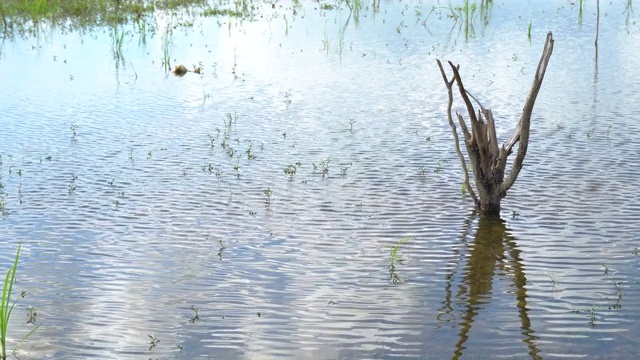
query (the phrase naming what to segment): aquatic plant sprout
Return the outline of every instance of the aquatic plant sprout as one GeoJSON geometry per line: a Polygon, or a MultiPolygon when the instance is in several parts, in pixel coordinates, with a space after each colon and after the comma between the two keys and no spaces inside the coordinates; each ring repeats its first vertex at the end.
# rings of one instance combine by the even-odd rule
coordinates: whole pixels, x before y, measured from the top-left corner
{"type": "Polygon", "coordinates": [[[397,242],[396,245],[391,249],[390,256],[390,263],[389,268],[393,267],[398,263],[402,261],[401,258],[401,253],[399,253],[400,247],[404,244],[408,243],[411,239],[411,237],[406,237],[397,242]]]}
{"type": "Polygon", "coordinates": [[[11,305],[11,295],[16,272],[17,268],[21,245],[19,243],[18,247],[13,265],[7,272],[4,283],[2,295],[2,299],[0,305],[0,333],[1,359],[6,359],[6,339],[8,324],[15,302],[11,305]]]}
{"type": "Polygon", "coordinates": [[[399,253],[400,247],[404,244],[408,243],[411,239],[411,237],[405,237],[398,241],[395,246],[391,249],[390,256],[390,262],[388,266],[389,273],[390,275],[390,279],[393,284],[400,284],[405,281],[396,273],[396,264],[402,263],[401,253],[399,253]]]}

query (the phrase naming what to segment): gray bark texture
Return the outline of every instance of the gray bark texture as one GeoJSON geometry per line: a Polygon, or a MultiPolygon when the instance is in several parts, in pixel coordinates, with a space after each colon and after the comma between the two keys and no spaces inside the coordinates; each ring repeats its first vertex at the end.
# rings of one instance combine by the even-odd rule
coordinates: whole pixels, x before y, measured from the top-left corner
{"type": "Polygon", "coordinates": [[[495,122],[491,110],[483,107],[478,100],[465,89],[459,71],[459,66],[455,66],[452,62],[448,62],[454,74],[450,81],[441,62],[436,60],[448,91],[448,99],[447,115],[454,139],[456,148],[456,152],[460,160],[464,174],[464,184],[480,213],[483,217],[495,218],[500,216],[500,203],[515,181],[523,165],[523,161],[526,154],[529,140],[530,122],[534,104],[542,84],[545,72],[552,53],[554,41],[551,31],[549,32],[534,79],[533,84],[527,97],[517,126],[510,138],[500,146],[496,135],[495,122]],[[452,112],[453,100],[453,86],[455,82],[468,113],[470,127],[468,127],[462,115],[456,111],[457,121],[461,128],[474,180],[476,191],[470,186],[466,159],[460,148],[458,135],[452,112]],[[507,159],[516,143],[519,143],[517,155],[505,180],[505,173],[507,159]],[[477,103],[479,109],[476,114],[472,99],[477,103]]]}

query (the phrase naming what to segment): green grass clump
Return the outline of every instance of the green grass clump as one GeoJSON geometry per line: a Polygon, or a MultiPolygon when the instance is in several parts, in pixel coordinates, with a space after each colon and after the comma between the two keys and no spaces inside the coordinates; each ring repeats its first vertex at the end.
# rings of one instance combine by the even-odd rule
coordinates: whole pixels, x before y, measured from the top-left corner
{"type": "Polygon", "coordinates": [[[217,7],[214,6],[213,8],[209,7],[203,10],[201,14],[201,15],[206,17],[217,16],[225,16],[242,18],[245,14],[244,15],[241,11],[229,9],[221,9],[217,7]]]}
{"type": "Polygon", "coordinates": [[[402,239],[391,249],[390,256],[390,263],[389,267],[394,267],[396,264],[401,262],[401,253],[399,253],[400,247],[404,244],[408,243],[411,239],[411,237],[406,237],[402,239]]]}
{"type": "Polygon", "coordinates": [[[393,248],[391,248],[388,268],[390,276],[391,282],[394,284],[400,284],[404,282],[404,279],[400,278],[396,272],[396,265],[402,263],[401,253],[399,252],[401,245],[408,243],[411,239],[411,237],[406,237],[400,240],[399,240],[393,248]]]}
{"type": "Polygon", "coordinates": [[[13,265],[7,272],[4,283],[2,295],[2,299],[0,305],[0,333],[1,359],[6,359],[6,340],[8,323],[15,303],[11,304],[11,296],[17,268],[21,245],[18,246],[18,247],[13,265]]]}
{"type": "Polygon", "coordinates": [[[97,0],[91,1],[79,0],[3,0],[0,3],[0,36],[11,39],[14,35],[27,36],[37,34],[44,24],[65,29],[89,29],[93,27],[118,24],[135,23],[141,24],[147,21],[153,21],[153,16],[156,11],[168,12],[170,13],[187,9],[207,6],[206,0],[97,0]]]}

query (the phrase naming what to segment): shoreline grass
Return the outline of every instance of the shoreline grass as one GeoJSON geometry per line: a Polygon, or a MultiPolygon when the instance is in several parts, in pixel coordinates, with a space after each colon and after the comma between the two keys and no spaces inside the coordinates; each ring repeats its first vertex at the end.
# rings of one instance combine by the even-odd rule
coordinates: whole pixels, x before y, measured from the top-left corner
{"type": "Polygon", "coordinates": [[[2,295],[2,299],[0,303],[0,357],[2,360],[6,359],[6,339],[9,320],[15,304],[15,301],[11,304],[11,296],[17,268],[21,246],[19,243],[18,247],[13,265],[7,272],[4,283],[2,295]]]}
{"type": "Polygon", "coordinates": [[[227,9],[230,4],[220,1],[220,4],[210,5],[207,0],[97,0],[93,1],[79,0],[5,0],[0,2],[0,34],[5,38],[11,38],[15,36],[27,37],[35,35],[44,27],[55,27],[67,30],[78,29],[89,30],[96,27],[130,24],[146,25],[155,23],[155,16],[159,13],[174,14],[178,12],[185,11],[204,16],[222,16],[245,17],[251,16],[251,8],[245,3],[244,7],[227,9]]]}

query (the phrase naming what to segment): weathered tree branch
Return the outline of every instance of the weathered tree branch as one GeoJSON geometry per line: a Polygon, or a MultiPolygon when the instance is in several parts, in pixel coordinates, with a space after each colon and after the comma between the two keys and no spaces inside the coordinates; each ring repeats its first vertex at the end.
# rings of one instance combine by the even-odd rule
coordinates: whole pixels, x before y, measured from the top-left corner
{"type": "Polygon", "coordinates": [[[486,138],[486,134],[483,130],[483,125],[482,118],[478,119],[475,114],[475,110],[468,96],[463,84],[457,67],[450,61],[449,62],[451,67],[462,98],[467,108],[469,115],[472,131],[473,132],[472,139],[475,139],[479,151],[480,169],[481,173],[484,174],[486,169],[486,165],[488,161],[487,150],[484,145],[486,138]]]}
{"type": "Polygon", "coordinates": [[[499,155],[499,148],[498,141],[495,128],[495,121],[493,117],[492,112],[490,109],[483,110],[485,116],[487,120],[487,126],[489,133],[489,141],[488,146],[489,144],[489,153],[492,155],[489,162],[491,167],[493,168],[496,160],[499,155]]]}
{"type": "MultiPolygon", "coordinates": [[[[474,202],[477,206],[478,201],[474,191],[469,182],[468,171],[465,158],[460,149],[459,140],[456,127],[452,117],[452,109],[453,99],[452,86],[455,79],[448,80],[441,63],[438,59],[437,62],[439,67],[448,91],[449,99],[447,110],[448,120],[451,127],[455,143],[455,150],[460,160],[464,175],[464,183],[466,188],[474,202]]],[[[465,143],[471,137],[462,119],[460,119],[461,127],[463,131],[463,135],[465,136],[465,143]]]]}
{"type": "Polygon", "coordinates": [[[484,216],[494,217],[499,216],[500,208],[500,200],[504,197],[515,181],[521,169],[528,146],[530,127],[530,121],[534,104],[538,95],[553,48],[553,37],[550,31],[535,75],[533,84],[526,99],[520,119],[516,128],[508,140],[500,147],[498,143],[495,126],[495,120],[491,110],[485,108],[472,94],[465,90],[459,71],[459,67],[448,62],[453,72],[452,80],[448,79],[440,60],[436,60],[447,88],[449,97],[447,111],[448,120],[453,133],[457,153],[461,162],[465,177],[464,181],[476,205],[484,216]],[[474,193],[469,183],[468,171],[465,158],[460,149],[459,140],[452,113],[453,95],[453,82],[457,84],[460,95],[466,106],[469,117],[471,128],[470,132],[461,113],[455,112],[464,137],[470,164],[474,177],[478,198],[474,193]],[[511,154],[513,146],[519,142],[519,147],[508,177],[504,180],[507,157],[511,154]],[[477,116],[470,97],[479,105],[477,116]]]}
{"type": "MultiPolygon", "coordinates": [[[[522,114],[519,123],[519,149],[508,177],[502,184],[500,190],[504,195],[511,187],[515,181],[521,169],[524,158],[526,154],[529,140],[530,124],[530,120],[533,108],[535,102],[543,81],[547,66],[553,51],[554,40],[551,32],[548,32],[545,44],[539,64],[537,68],[532,87],[526,99],[522,114]]],[[[502,151],[507,151],[504,147],[502,151]]],[[[508,151],[510,152],[510,147],[508,151]]]]}

